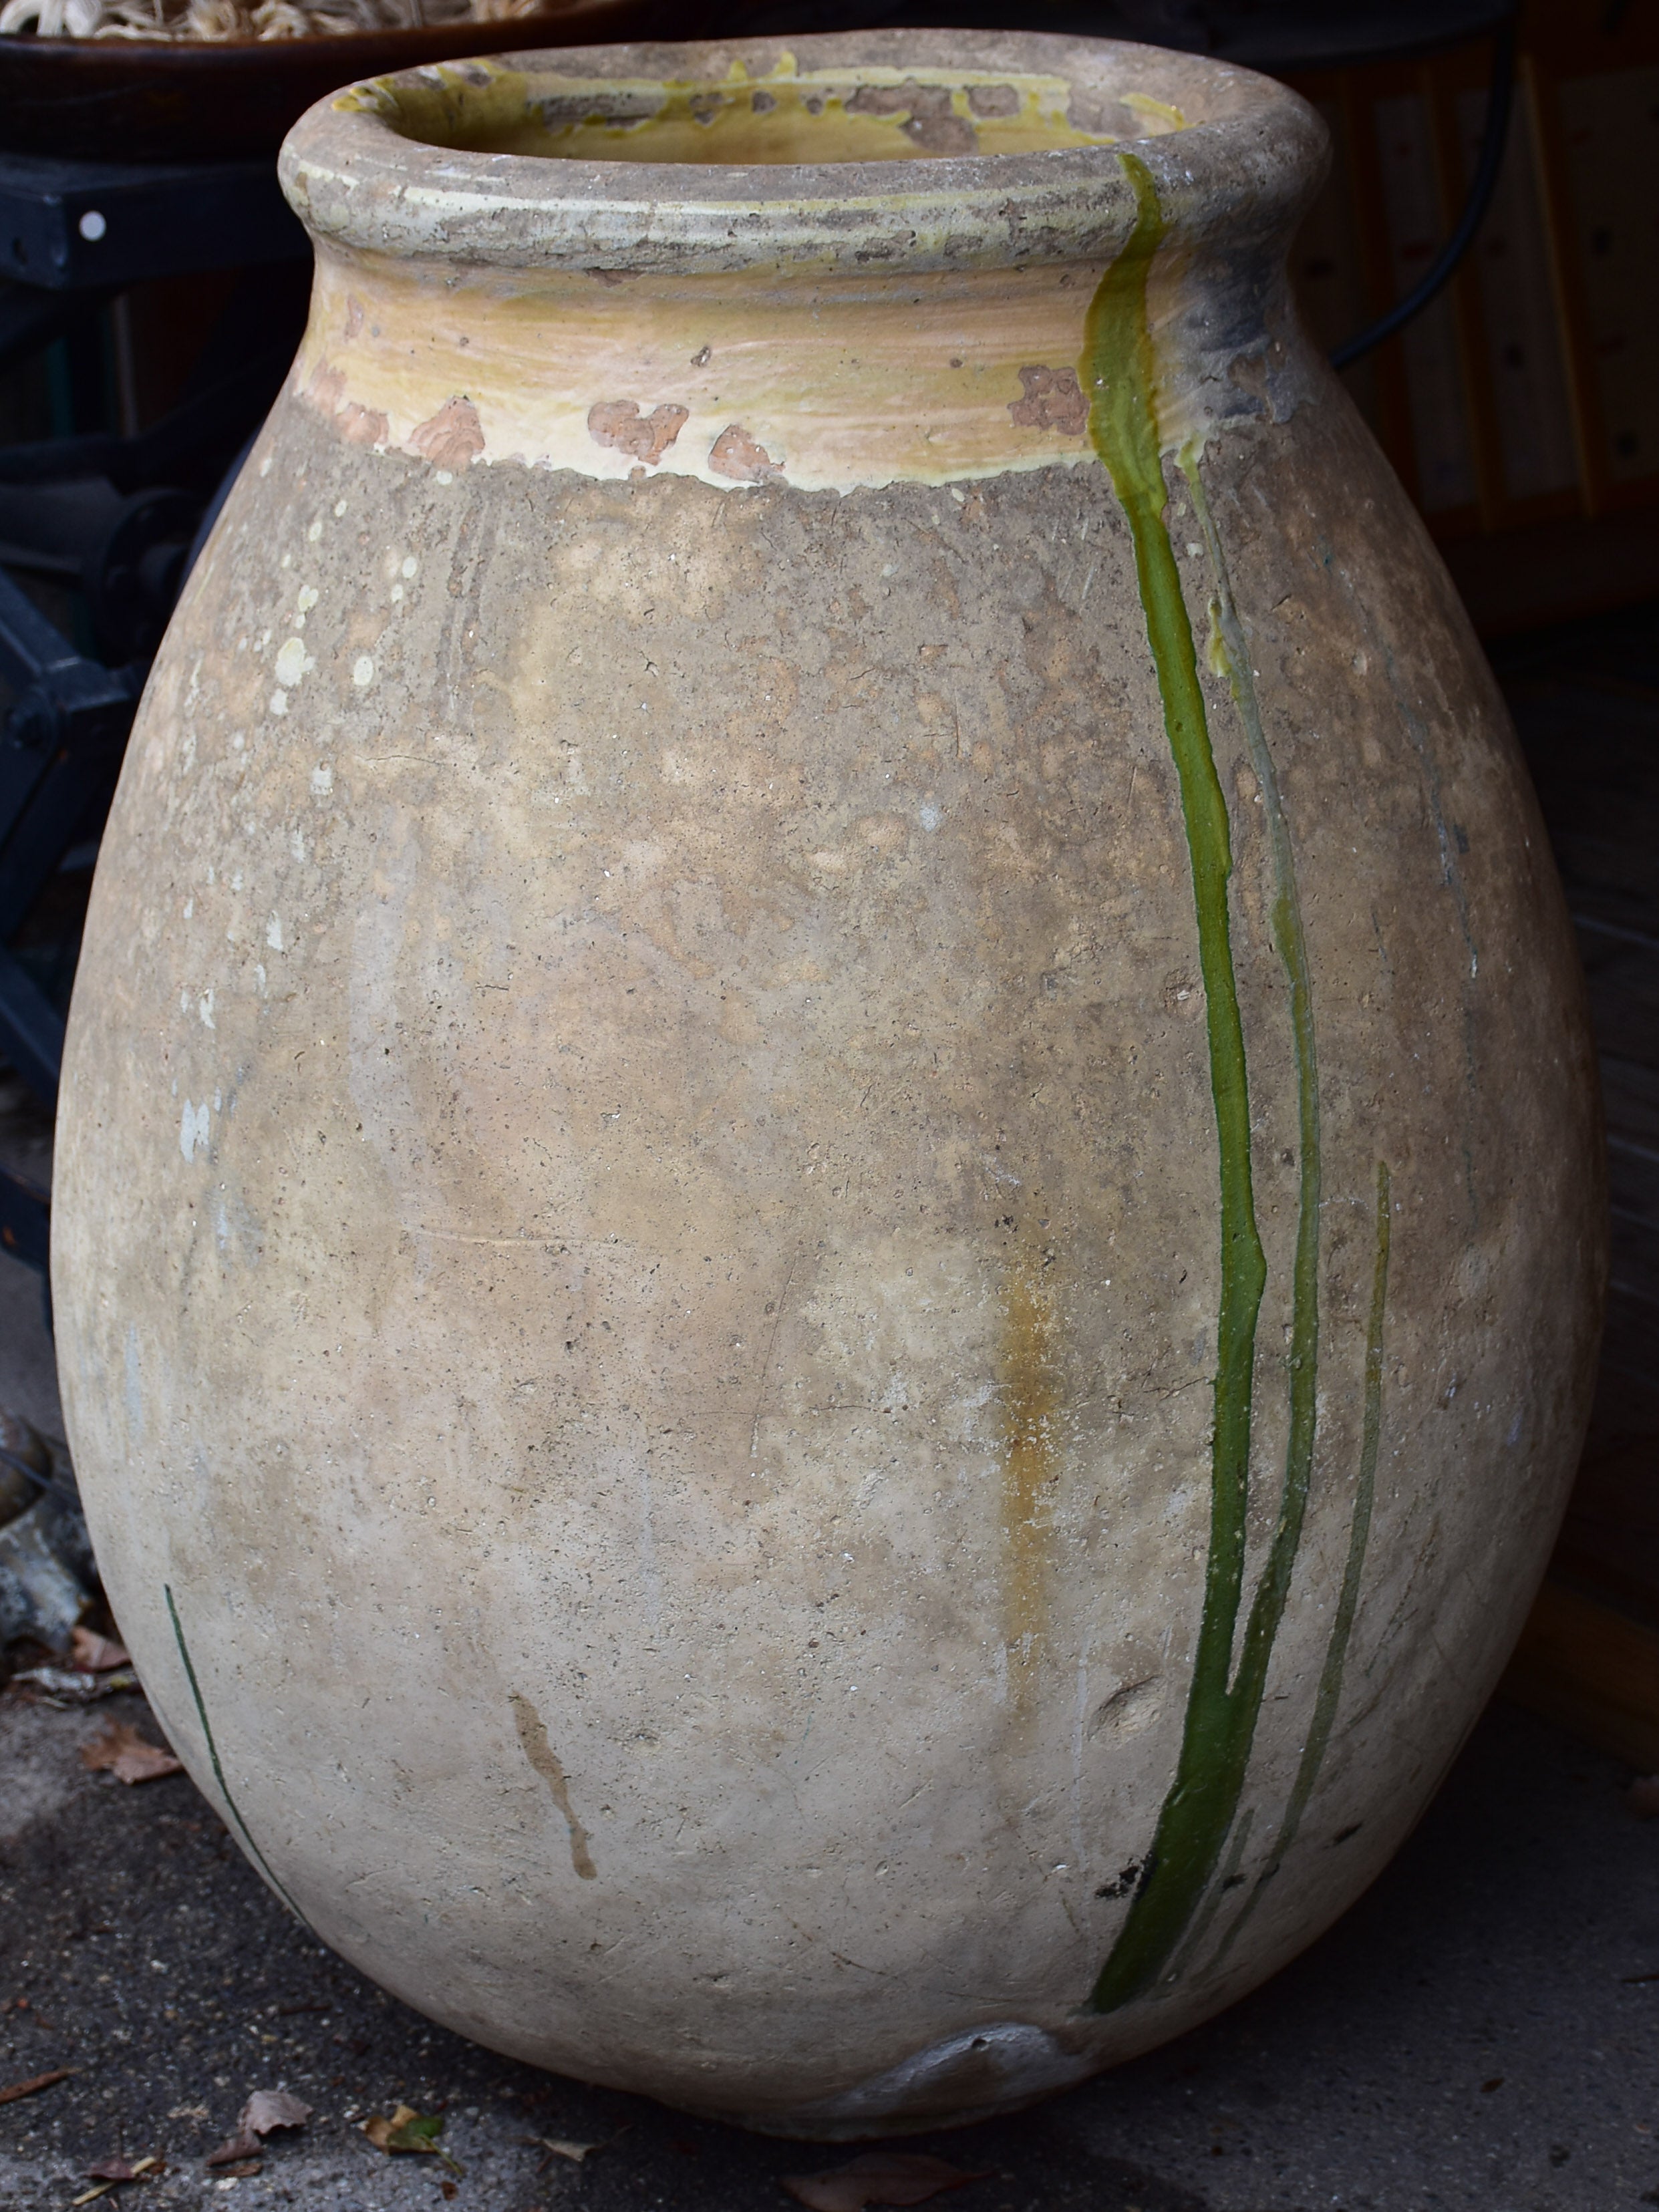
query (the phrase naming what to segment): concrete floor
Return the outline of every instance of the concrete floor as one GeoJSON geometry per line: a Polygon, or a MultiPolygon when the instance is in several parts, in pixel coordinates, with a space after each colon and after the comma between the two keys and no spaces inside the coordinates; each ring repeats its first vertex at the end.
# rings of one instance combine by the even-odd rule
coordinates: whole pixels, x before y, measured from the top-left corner
{"type": "MultiPolygon", "coordinates": [[[[942,2203],[971,2212],[1603,2212],[1659,2203],[1659,1822],[1633,1816],[1617,1765],[1500,1702],[1488,1712],[1418,1834],[1356,1911],[1279,1978],[1205,2029],[1012,2121],[915,2142],[984,2176],[942,2203]]],[[[210,1809],[182,1776],[129,1789],[83,1769],[77,1751],[114,1716],[155,1727],[137,1695],[64,1712],[0,1695],[0,2086],[68,2065],[71,2078],[0,2109],[0,2205],[7,2212],[59,2212],[86,2190],[94,2160],[161,2154],[168,2172],[123,2194],[147,2207],[319,2208],[351,2212],[441,2205],[445,2183],[472,2212],[788,2212],[779,2176],[833,2166],[851,2154],[755,2139],[624,2096],[539,2075],[437,2031],[318,1948],[261,1886],[210,1809]],[[227,2179],[202,2168],[253,2089],[283,2085],[317,2108],[304,2131],[272,2137],[258,2174],[227,2179]],[[459,2179],[433,2159],[378,2154],[362,2134],[362,2117],[403,2101],[443,2115],[459,2179]],[[602,2144],[580,2165],[543,2150],[538,2136],[602,2144]]],[[[0,1255],[0,1398],[51,1427],[56,1406],[38,1279],[0,1255]]]]}

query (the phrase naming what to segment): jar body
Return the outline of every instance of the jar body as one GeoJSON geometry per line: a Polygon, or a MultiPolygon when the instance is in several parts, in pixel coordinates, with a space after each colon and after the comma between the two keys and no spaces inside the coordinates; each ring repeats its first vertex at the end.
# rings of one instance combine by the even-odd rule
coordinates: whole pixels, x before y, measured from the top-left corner
{"type": "MultiPolygon", "coordinates": [[[[72,1022],[56,1208],[56,1294],[70,1437],[115,1609],[172,1739],[272,1881],[327,1942],[447,2026],[537,2063],[793,2132],[867,2134],[1000,2109],[1178,2033],[1271,1972],[1366,1886],[1414,1821],[1495,1681],[1543,1565],[1586,1418],[1600,1269],[1594,1102],[1577,976],[1548,853],[1503,708],[1438,562],[1342,392],[1308,362],[1297,405],[1221,428],[1166,477],[1166,517],[1229,837],[1228,918],[1262,1285],[1249,1358],[1232,1669],[1238,1679],[1294,1465],[1306,1496],[1234,1796],[1152,1972],[1098,2000],[1194,1739],[1194,1680],[1216,1620],[1217,1443],[1230,1320],[1212,966],[1194,915],[1205,889],[1124,501],[1092,452],[854,487],[662,472],[644,444],[595,446],[593,473],[481,451],[459,403],[422,443],[330,370],[317,338],[232,498],[147,691],[99,872],[72,1022]],[[1286,849],[1304,964],[1285,936],[1286,849]]],[[[1002,407],[1045,436],[1077,438],[1064,358],[1046,346],[1002,407]]],[[[319,291],[336,337],[376,300],[362,268],[319,291]]]]}

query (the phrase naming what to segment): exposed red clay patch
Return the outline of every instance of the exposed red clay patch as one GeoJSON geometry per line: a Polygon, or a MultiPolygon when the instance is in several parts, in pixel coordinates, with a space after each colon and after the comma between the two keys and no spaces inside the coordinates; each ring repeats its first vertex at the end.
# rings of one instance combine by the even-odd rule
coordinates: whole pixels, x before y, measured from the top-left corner
{"type": "Polygon", "coordinates": [[[343,437],[349,443],[377,447],[384,446],[389,439],[389,420],[382,410],[367,409],[358,403],[351,400],[336,416],[337,425],[343,437]]]}
{"type": "Polygon", "coordinates": [[[685,407],[672,404],[659,404],[648,415],[642,415],[636,402],[618,400],[597,403],[588,410],[587,427],[591,436],[601,446],[615,448],[648,465],[654,466],[676,440],[690,413],[685,407]]]}
{"type": "Polygon", "coordinates": [[[410,432],[406,449],[419,455],[435,468],[459,471],[467,467],[484,448],[485,441],[476,407],[465,395],[453,395],[433,416],[410,432]]]}
{"type": "Polygon", "coordinates": [[[331,419],[346,442],[368,446],[383,446],[390,436],[387,417],[380,410],[370,410],[345,397],[345,378],[343,370],[325,360],[319,363],[304,389],[303,396],[325,416],[331,419]]]}
{"type": "Polygon", "coordinates": [[[759,483],[782,479],[783,471],[760,444],[738,424],[729,425],[715,441],[709,453],[709,465],[714,472],[738,483],[759,483]]]}
{"type": "Polygon", "coordinates": [[[1018,371],[1024,394],[1022,399],[1007,403],[1012,420],[1015,426],[1060,432],[1066,435],[1082,435],[1087,426],[1088,404],[1073,369],[1035,365],[1022,367],[1018,371]]]}

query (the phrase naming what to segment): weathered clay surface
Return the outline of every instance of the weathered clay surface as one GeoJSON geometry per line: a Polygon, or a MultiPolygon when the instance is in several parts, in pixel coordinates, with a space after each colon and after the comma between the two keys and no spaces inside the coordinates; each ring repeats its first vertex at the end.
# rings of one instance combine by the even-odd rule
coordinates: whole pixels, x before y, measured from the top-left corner
{"type": "Polygon", "coordinates": [[[1152,298],[1168,418],[1202,432],[1197,485],[1169,458],[1167,518],[1232,846],[1229,910],[1266,1285],[1255,1340],[1243,1589],[1247,1613],[1273,1545],[1309,1308],[1293,1294],[1307,1133],[1272,822],[1289,830],[1316,1035],[1318,1332],[1310,1489],[1238,1796],[1152,1985],[1097,2006],[1177,1774],[1212,1570],[1221,1258],[1214,1038],[1194,923],[1194,862],[1123,504],[1082,429],[1085,308],[1134,216],[1104,251],[1032,272],[1067,351],[983,319],[985,398],[957,473],[927,481],[925,417],[884,482],[828,482],[757,418],[712,469],[681,453],[696,394],[598,383],[544,408],[587,439],[584,470],[495,454],[490,408],[467,388],[401,428],[390,373],[344,357],[410,311],[400,263],[326,267],[308,347],[191,584],[146,697],[100,872],[72,1023],[56,1202],[56,1298],[70,1441],[121,1626],[177,1747],[271,1880],[325,1939],[434,2017],[549,2066],[798,2132],[869,2133],[1011,2104],[1174,2034],[1272,1972],[1356,1896],[1413,1824],[1497,1677],[1548,1547],[1584,1420],[1601,1266],[1594,1105],[1577,973],[1547,849],[1500,704],[1437,560],[1350,406],[1265,291],[1228,381],[1189,269],[1152,298]],[[1230,589],[1250,673],[1227,665],[1230,589]]]}

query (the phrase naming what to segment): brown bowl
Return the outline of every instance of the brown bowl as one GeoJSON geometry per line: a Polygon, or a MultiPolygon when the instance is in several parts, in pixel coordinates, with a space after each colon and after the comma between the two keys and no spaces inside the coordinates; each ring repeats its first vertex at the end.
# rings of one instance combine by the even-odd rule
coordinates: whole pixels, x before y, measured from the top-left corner
{"type": "Polygon", "coordinates": [[[0,149],[112,162],[246,158],[274,154],[289,127],[315,100],[357,79],[428,63],[538,44],[580,46],[663,35],[664,0],[550,0],[535,16],[274,41],[198,42],[0,36],[0,149]]]}

